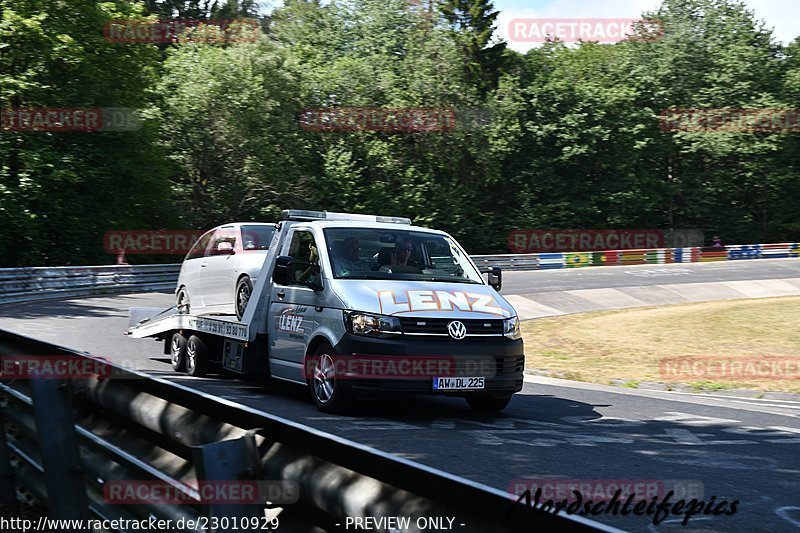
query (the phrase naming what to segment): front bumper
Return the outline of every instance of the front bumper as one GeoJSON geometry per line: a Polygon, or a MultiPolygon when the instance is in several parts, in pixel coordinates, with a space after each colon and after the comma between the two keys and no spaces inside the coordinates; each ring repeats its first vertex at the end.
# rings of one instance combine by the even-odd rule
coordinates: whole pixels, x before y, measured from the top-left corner
{"type": "MultiPolygon", "coordinates": [[[[389,362],[398,361],[424,363],[427,358],[445,362],[452,361],[449,373],[435,377],[452,377],[457,376],[484,377],[484,388],[479,390],[441,391],[433,390],[433,378],[436,372],[431,373],[430,368],[442,368],[435,365],[425,368],[423,372],[414,372],[395,374],[388,378],[384,375],[347,377],[347,382],[354,391],[373,392],[393,392],[463,396],[470,394],[487,394],[502,396],[518,392],[522,389],[524,364],[523,340],[509,340],[503,337],[477,340],[467,339],[461,341],[417,338],[400,335],[396,338],[372,338],[346,333],[334,348],[335,355],[373,357],[389,362]]],[[[405,368],[413,368],[414,364],[407,363],[405,368]]],[[[398,368],[399,364],[389,368],[398,368]]]]}

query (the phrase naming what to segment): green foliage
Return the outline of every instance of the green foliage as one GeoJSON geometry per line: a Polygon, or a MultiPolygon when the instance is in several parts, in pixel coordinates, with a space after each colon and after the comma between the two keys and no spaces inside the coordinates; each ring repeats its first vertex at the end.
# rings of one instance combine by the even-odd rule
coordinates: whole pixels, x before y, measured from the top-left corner
{"type": "MultiPolygon", "coordinates": [[[[105,262],[109,258],[102,253],[103,233],[115,227],[155,227],[169,219],[170,212],[165,201],[170,191],[163,175],[153,127],[146,123],[141,130],[126,132],[0,132],[0,226],[11,229],[0,234],[0,266],[105,262]]],[[[134,6],[123,2],[97,3],[60,2],[51,4],[47,12],[41,12],[36,2],[23,0],[0,0],[0,108],[81,108],[112,107],[142,108],[146,102],[144,91],[155,79],[157,64],[156,50],[147,46],[132,47],[120,53],[120,46],[103,39],[102,28],[110,20],[141,15],[134,6]]]]}
{"type": "Polygon", "coordinates": [[[442,15],[452,31],[455,42],[459,43],[463,51],[465,68],[469,80],[485,95],[488,91],[496,88],[500,76],[504,73],[507,60],[505,42],[492,42],[499,12],[495,11],[491,0],[443,0],[439,6],[442,15]]]}
{"type": "Polygon", "coordinates": [[[782,47],[745,6],[729,0],[665,0],[651,16],[663,21],[663,38],[641,38],[610,45],[548,43],[523,55],[512,51],[494,37],[497,13],[488,0],[288,0],[267,17],[265,35],[256,43],[117,44],[104,40],[102,27],[111,20],[143,17],[200,19],[258,16],[255,2],[237,0],[206,2],[166,0],[50,3],[44,11],[32,0],[0,0],[0,108],[128,107],[141,110],[145,125],[138,131],[78,133],[0,131],[0,224],[17,231],[0,233],[0,266],[113,261],[102,252],[102,235],[110,229],[205,228],[232,220],[275,220],[281,208],[294,207],[411,216],[418,223],[448,230],[473,253],[507,252],[506,234],[514,228],[700,228],[730,243],[800,240],[800,137],[797,132],[734,132],[664,131],[662,111],[677,108],[798,108],[800,97],[800,40],[782,47]],[[302,110],[341,107],[442,109],[455,111],[456,129],[436,132],[310,131],[299,123],[302,110]]]}
{"type": "Polygon", "coordinates": [[[295,117],[299,115],[298,86],[286,53],[265,39],[257,43],[241,43],[226,47],[191,44],[172,49],[164,63],[164,74],[154,90],[163,146],[172,164],[172,187],[175,206],[188,226],[200,229],[235,220],[275,220],[282,206],[293,204],[305,197],[306,165],[309,147],[297,129],[295,117]]]}

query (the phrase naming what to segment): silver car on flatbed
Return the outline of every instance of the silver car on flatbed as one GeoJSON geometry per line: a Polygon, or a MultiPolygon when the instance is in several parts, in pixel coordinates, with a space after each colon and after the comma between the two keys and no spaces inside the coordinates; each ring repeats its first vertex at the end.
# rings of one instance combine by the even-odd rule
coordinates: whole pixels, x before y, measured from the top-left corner
{"type": "Polygon", "coordinates": [[[176,289],[176,308],[183,314],[194,312],[198,314],[234,314],[241,320],[275,232],[276,224],[248,222],[221,225],[203,234],[189,251],[182,264],[176,289]]]}

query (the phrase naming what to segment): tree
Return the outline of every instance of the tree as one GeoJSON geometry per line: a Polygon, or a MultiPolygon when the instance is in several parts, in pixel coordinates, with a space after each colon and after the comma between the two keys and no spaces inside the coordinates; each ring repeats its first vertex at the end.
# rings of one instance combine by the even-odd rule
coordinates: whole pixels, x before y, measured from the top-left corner
{"type": "Polygon", "coordinates": [[[465,68],[469,79],[479,90],[483,96],[497,87],[498,80],[505,71],[507,57],[505,53],[507,43],[502,41],[493,43],[496,20],[499,14],[495,9],[491,0],[443,0],[440,5],[440,11],[463,51],[465,68]]]}
{"type": "MultiPolygon", "coordinates": [[[[14,230],[0,233],[0,261],[4,266],[64,264],[70,262],[105,261],[112,259],[102,252],[103,233],[114,228],[138,228],[165,223],[171,224],[167,202],[169,193],[161,174],[163,162],[158,151],[152,149],[153,130],[147,122],[138,131],[55,132],[3,131],[0,137],[0,225],[14,230]]],[[[59,108],[99,108],[120,107],[138,111],[145,107],[145,90],[154,80],[157,57],[154,47],[117,45],[103,39],[102,28],[108,21],[142,15],[135,7],[126,3],[55,3],[44,13],[30,0],[0,0],[0,109],[59,108]]]]}
{"type": "Polygon", "coordinates": [[[305,197],[309,192],[303,187],[308,165],[307,147],[297,122],[300,111],[297,81],[288,65],[290,58],[265,38],[257,43],[240,43],[224,47],[201,44],[188,44],[170,49],[161,80],[156,88],[163,146],[173,163],[171,179],[177,208],[186,223],[197,230],[233,220],[276,221],[281,207],[305,197]]]}
{"type": "Polygon", "coordinates": [[[241,17],[258,17],[258,2],[254,0],[145,0],[144,3],[147,14],[154,14],[164,19],[187,19],[191,20],[210,19],[233,19],[241,17]]]}

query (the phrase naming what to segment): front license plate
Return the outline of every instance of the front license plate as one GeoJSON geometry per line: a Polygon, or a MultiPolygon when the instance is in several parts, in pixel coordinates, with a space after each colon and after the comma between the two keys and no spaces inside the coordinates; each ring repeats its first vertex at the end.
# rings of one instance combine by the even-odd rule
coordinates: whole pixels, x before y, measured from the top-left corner
{"type": "Polygon", "coordinates": [[[485,383],[485,377],[433,377],[433,390],[449,391],[454,390],[477,390],[484,389],[485,383]]]}

